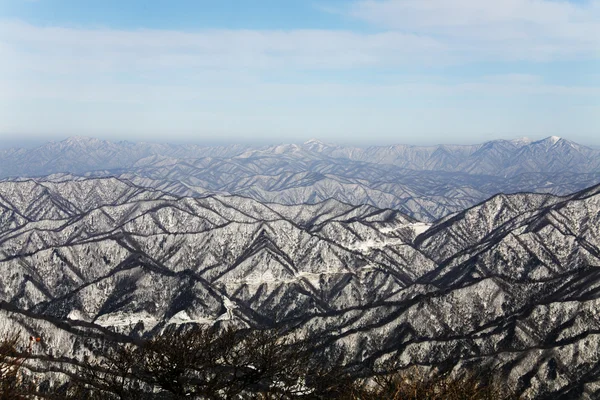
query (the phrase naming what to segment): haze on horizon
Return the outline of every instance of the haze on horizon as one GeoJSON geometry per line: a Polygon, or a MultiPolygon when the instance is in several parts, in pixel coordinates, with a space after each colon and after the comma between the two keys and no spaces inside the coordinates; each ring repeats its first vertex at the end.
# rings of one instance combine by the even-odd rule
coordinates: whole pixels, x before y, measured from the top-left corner
{"type": "Polygon", "coordinates": [[[366,144],[399,143],[415,144],[472,143],[526,136],[535,139],[556,135],[587,145],[600,145],[600,0],[507,0],[495,3],[472,0],[322,0],[311,1],[289,0],[284,3],[275,0],[200,2],[190,0],[152,1],[0,0],[0,147],[13,143],[38,143],[78,135],[114,140],[209,143],[254,142],[263,143],[300,142],[315,137],[327,142],[366,144]]]}

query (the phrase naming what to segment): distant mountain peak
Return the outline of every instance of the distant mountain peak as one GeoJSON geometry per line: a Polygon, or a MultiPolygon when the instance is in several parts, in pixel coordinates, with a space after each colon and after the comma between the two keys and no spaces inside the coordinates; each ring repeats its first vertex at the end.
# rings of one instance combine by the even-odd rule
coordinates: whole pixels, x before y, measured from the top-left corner
{"type": "Polygon", "coordinates": [[[533,145],[540,145],[546,148],[550,148],[554,146],[559,142],[569,142],[564,139],[558,136],[552,136],[541,139],[531,143],[533,145]]]}
{"type": "Polygon", "coordinates": [[[317,139],[310,139],[302,144],[302,147],[306,148],[311,151],[316,152],[321,152],[328,148],[332,147],[336,147],[335,145],[329,144],[317,139]]]}
{"type": "Polygon", "coordinates": [[[561,137],[557,136],[550,136],[550,137],[546,139],[553,144],[555,144],[562,139],[561,137]]]}
{"type": "Polygon", "coordinates": [[[527,137],[522,137],[520,138],[519,138],[511,140],[511,142],[517,145],[527,145],[533,142],[533,140],[527,137]]]}
{"type": "Polygon", "coordinates": [[[68,143],[89,143],[91,142],[96,143],[101,141],[100,139],[86,136],[71,136],[63,141],[63,142],[68,143]]]}
{"type": "Polygon", "coordinates": [[[303,145],[310,145],[315,144],[320,145],[324,145],[326,144],[319,140],[314,138],[312,138],[303,143],[305,144],[303,145]]]}
{"type": "Polygon", "coordinates": [[[73,148],[84,149],[92,147],[96,147],[110,144],[109,142],[96,138],[84,136],[73,136],[66,139],[56,143],[62,148],[73,148]]]}

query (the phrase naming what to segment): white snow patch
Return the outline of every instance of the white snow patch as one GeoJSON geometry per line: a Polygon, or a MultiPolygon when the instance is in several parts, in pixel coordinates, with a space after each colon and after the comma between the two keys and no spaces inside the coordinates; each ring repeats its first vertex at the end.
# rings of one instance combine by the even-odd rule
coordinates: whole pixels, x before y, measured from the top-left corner
{"type": "Polygon", "coordinates": [[[529,144],[533,142],[533,140],[527,137],[523,137],[512,140],[511,142],[518,145],[525,145],[529,144]]]}
{"type": "Polygon", "coordinates": [[[268,270],[258,274],[252,274],[244,279],[243,281],[244,281],[249,284],[253,284],[272,283],[280,281],[281,279],[276,278],[272,272],[272,271],[268,270]]]}
{"type": "Polygon", "coordinates": [[[391,240],[377,241],[370,239],[362,242],[358,242],[354,244],[349,246],[348,248],[355,251],[367,252],[373,249],[381,249],[390,246],[397,245],[401,245],[406,244],[401,240],[397,239],[391,240]]]}
{"type": "Polygon", "coordinates": [[[226,309],[226,312],[217,318],[216,321],[233,320],[234,318],[233,310],[239,307],[227,297],[223,297],[223,304],[226,309]]]}
{"type": "Polygon", "coordinates": [[[413,230],[417,236],[423,233],[429,229],[432,225],[432,224],[423,223],[419,222],[419,223],[410,224],[410,226],[413,230]]]}
{"type": "Polygon", "coordinates": [[[333,274],[330,272],[317,273],[303,272],[298,272],[295,276],[299,279],[303,278],[307,280],[312,284],[314,285],[318,285],[320,281],[322,275],[324,275],[333,274]]]}
{"type": "Polygon", "coordinates": [[[174,324],[179,325],[188,323],[207,324],[213,324],[215,320],[211,318],[200,318],[192,319],[186,311],[182,310],[171,317],[167,323],[168,324],[174,324]]]}
{"type": "Polygon", "coordinates": [[[429,224],[421,222],[417,222],[415,223],[401,225],[394,227],[385,227],[380,229],[380,232],[384,234],[388,234],[396,231],[403,228],[408,228],[412,229],[415,233],[416,236],[428,230],[433,224],[429,224]]]}
{"type": "Polygon", "coordinates": [[[122,313],[106,314],[101,316],[94,322],[97,324],[104,327],[114,327],[133,326],[140,322],[142,322],[146,328],[155,326],[158,322],[154,317],[145,312],[134,314],[120,314],[122,313]]]}
{"type": "Polygon", "coordinates": [[[82,313],[78,310],[73,310],[67,315],[67,319],[74,320],[86,320],[82,313]]]}

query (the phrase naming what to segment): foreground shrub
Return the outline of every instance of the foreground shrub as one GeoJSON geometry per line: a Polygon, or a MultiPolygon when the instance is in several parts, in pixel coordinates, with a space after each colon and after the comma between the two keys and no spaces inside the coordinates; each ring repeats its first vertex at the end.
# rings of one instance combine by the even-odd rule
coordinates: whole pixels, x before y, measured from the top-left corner
{"type": "Polygon", "coordinates": [[[279,398],[296,398],[314,394],[317,390],[325,396],[332,397],[341,383],[350,380],[332,368],[326,369],[314,361],[310,346],[303,342],[282,338],[273,331],[241,331],[230,328],[225,330],[205,329],[194,329],[182,331],[172,331],[157,337],[138,346],[130,344],[109,349],[99,361],[89,361],[79,372],[71,390],[79,396],[126,399],[147,398],[196,398],[227,399],[247,396],[251,394],[275,395],[279,398]]]}
{"type": "Polygon", "coordinates": [[[491,374],[476,374],[471,371],[462,371],[461,375],[433,374],[414,368],[405,371],[371,372],[359,377],[346,371],[331,354],[327,360],[317,354],[313,343],[282,336],[275,331],[237,330],[230,328],[222,330],[194,328],[185,330],[171,330],[143,343],[114,345],[95,357],[85,360],[75,373],[69,372],[69,381],[57,388],[40,393],[20,379],[20,372],[29,353],[17,353],[17,335],[6,338],[0,347],[0,399],[80,399],[84,400],[109,399],[131,400],[138,399],[309,399],[372,400],[377,399],[404,400],[469,400],[485,400],[508,399],[499,384],[491,380],[491,374]]]}
{"type": "Polygon", "coordinates": [[[32,390],[31,386],[23,370],[23,364],[28,359],[31,354],[31,347],[34,341],[33,337],[24,351],[19,351],[19,347],[22,343],[19,333],[7,333],[0,341],[0,399],[4,400],[9,399],[13,400],[24,399],[27,394],[32,390]]]}
{"type": "Polygon", "coordinates": [[[369,384],[362,383],[362,389],[355,390],[353,399],[372,400],[378,399],[395,400],[507,400],[517,398],[510,394],[509,390],[498,381],[494,381],[494,375],[490,373],[476,373],[472,371],[459,371],[460,375],[454,376],[448,373],[444,374],[428,374],[417,368],[411,368],[407,370],[385,374],[376,374],[368,380],[369,384]]]}

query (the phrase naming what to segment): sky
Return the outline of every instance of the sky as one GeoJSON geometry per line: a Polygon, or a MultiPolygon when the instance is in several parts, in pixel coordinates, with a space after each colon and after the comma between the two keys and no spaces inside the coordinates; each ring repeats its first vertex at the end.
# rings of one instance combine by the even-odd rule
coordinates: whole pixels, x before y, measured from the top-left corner
{"type": "Polygon", "coordinates": [[[252,0],[0,0],[0,142],[10,143],[58,140],[75,134],[113,140],[208,143],[223,142],[264,143],[301,142],[314,137],[332,143],[387,144],[479,143],[491,139],[538,138],[556,135],[584,144],[600,145],[600,0],[252,0]]]}

